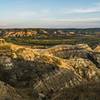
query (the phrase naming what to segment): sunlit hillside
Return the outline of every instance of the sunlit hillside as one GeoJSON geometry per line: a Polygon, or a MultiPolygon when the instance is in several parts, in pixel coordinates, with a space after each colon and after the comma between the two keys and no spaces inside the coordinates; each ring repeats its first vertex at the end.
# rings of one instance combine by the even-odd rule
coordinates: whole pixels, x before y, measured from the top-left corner
{"type": "Polygon", "coordinates": [[[98,86],[100,82],[100,58],[100,54],[96,52],[99,50],[98,45],[94,50],[86,44],[68,45],[60,45],[48,48],[49,49],[33,49],[30,47],[18,45],[11,43],[6,42],[4,39],[1,39],[0,48],[0,75],[1,87],[1,91],[3,91],[2,88],[4,88],[4,93],[0,92],[0,100],[4,100],[7,98],[10,100],[39,100],[39,98],[46,98],[46,100],[60,100],[66,98],[69,100],[77,100],[74,98],[81,98],[78,100],[82,100],[87,98],[90,100],[90,96],[97,99],[94,100],[98,100],[99,95],[95,92],[100,90],[98,86]],[[86,94],[86,87],[90,89],[87,89],[93,93],[86,94]],[[91,88],[92,84],[95,87],[91,88]],[[74,91],[78,92],[76,93],[72,92],[74,91]],[[7,92],[10,91],[11,93],[7,92]]]}

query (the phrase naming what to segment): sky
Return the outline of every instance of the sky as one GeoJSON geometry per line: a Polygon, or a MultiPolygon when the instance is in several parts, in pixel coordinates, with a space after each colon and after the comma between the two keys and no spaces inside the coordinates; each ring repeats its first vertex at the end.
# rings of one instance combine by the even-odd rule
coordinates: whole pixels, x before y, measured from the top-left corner
{"type": "Polygon", "coordinates": [[[0,28],[99,28],[100,26],[100,0],[0,0],[0,28]]]}

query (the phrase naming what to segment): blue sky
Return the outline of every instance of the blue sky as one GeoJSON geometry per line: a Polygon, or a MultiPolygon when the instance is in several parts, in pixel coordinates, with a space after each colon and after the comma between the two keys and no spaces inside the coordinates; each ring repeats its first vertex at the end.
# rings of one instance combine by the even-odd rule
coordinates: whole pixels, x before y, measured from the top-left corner
{"type": "Polygon", "coordinates": [[[24,27],[41,27],[58,28],[77,28],[94,27],[100,27],[100,0],[0,0],[0,27],[2,28],[24,27]]]}

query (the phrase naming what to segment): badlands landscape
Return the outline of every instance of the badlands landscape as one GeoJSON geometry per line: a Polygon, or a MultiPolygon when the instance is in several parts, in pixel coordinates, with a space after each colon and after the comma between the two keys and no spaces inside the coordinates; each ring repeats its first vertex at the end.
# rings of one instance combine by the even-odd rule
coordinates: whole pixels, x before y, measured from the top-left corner
{"type": "Polygon", "coordinates": [[[91,34],[86,32],[88,31],[85,30],[81,30],[84,32],[80,33],[78,29],[77,32],[72,30],[67,31],[61,30],[60,31],[56,30],[51,30],[33,31],[32,30],[28,32],[21,30],[1,30],[0,49],[0,100],[100,100],[100,46],[99,42],[100,40],[100,36],[98,32],[96,30],[96,34],[91,34]],[[51,36],[49,32],[53,33],[51,36]],[[54,39],[52,39],[51,41],[52,35],[54,39]],[[83,41],[84,39],[89,41],[83,41]],[[55,40],[56,37],[56,42],[55,40]]]}
{"type": "Polygon", "coordinates": [[[0,100],[100,100],[100,0],[0,0],[0,100]]]}

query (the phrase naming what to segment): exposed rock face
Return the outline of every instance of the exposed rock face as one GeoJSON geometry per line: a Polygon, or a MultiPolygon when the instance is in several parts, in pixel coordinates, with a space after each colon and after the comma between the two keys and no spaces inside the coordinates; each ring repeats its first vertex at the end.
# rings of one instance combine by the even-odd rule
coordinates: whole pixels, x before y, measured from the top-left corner
{"type": "Polygon", "coordinates": [[[100,93],[100,85],[99,87],[100,82],[92,82],[94,81],[91,82],[87,84],[82,84],[73,88],[69,89],[71,90],[65,88],[65,90],[64,88],[61,92],[60,90],[60,93],[57,93],[59,94],[51,98],[53,99],[50,100],[99,100],[100,98],[99,91],[100,93]]]}
{"type": "Polygon", "coordinates": [[[66,59],[71,58],[78,57],[87,58],[87,53],[88,53],[93,50],[87,45],[83,44],[84,45],[80,44],[78,45],[59,45],[52,48],[46,50],[45,52],[46,54],[56,56],[62,58],[68,58],[66,59]]]}
{"type": "Polygon", "coordinates": [[[24,37],[35,36],[37,33],[37,31],[15,31],[17,32],[11,31],[13,32],[6,32],[4,35],[4,37],[24,37]]]}
{"type": "Polygon", "coordinates": [[[5,40],[4,39],[0,39],[0,45],[4,44],[5,42],[5,40]]]}
{"type": "Polygon", "coordinates": [[[23,99],[22,98],[13,87],[12,87],[6,83],[0,81],[0,100],[25,100],[23,99]]]}
{"type": "Polygon", "coordinates": [[[90,61],[86,59],[78,58],[74,59],[71,59],[72,65],[74,69],[76,72],[77,73],[81,76],[83,76],[81,77],[87,80],[98,80],[100,77],[98,72],[100,71],[99,69],[97,69],[95,64],[94,64],[90,61]],[[97,70],[98,70],[98,71],[97,72],[97,70]]]}
{"type": "MultiPolygon", "coordinates": [[[[61,93],[59,92],[68,89],[68,91],[72,91],[72,88],[76,90],[75,88],[79,86],[82,88],[81,85],[84,84],[89,84],[87,83],[92,82],[96,83],[100,81],[100,71],[99,67],[97,67],[96,63],[99,63],[99,56],[97,56],[95,54],[91,48],[86,45],[63,45],[55,47],[49,49],[41,50],[36,50],[22,46],[18,46],[13,44],[8,44],[8,43],[4,45],[0,45],[0,79],[13,87],[13,89],[18,90],[18,93],[22,96],[22,100],[39,100],[39,93],[43,92],[42,93],[47,97],[45,98],[50,97],[51,99],[49,100],[53,100],[55,99],[51,97],[54,96],[56,99],[56,95],[60,95],[60,97],[58,96],[56,100],[60,100],[59,98],[64,95],[59,94],[61,93]],[[50,92],[51,90],[52,92],[52,93],[50,92]],[[98,59],[96,58],[97,57],[98,57],[98,59]],[[24,90],[24,94],[23,92],[24,90]]],[[[12,100],[20,100],[20,99],[15,99],[12,100]]],[[[86,96],[85,93],[84,96],[86,96]]],[[[76,99],[71,99],[74,100],[76,99]]]]}
{"type": "Polygon", "coordinates": [[[94,55],[98,63],[98,67],[100,68],[100,45],[98,45],[94,50],[94,55]]]}
{"type": "Polygon", "coordinates": [[[0,64],[4,66],[2,69],[5,70],[9,70],[13,68],[13,66],[14,66],[11,58],[6,56],[0,56],[0,64]]]}
{"type": "Polygon", "coordinates": [[[94,50],[95,52],[99,52],[100,54],[100,45],[98,45],[94,50]]]}

